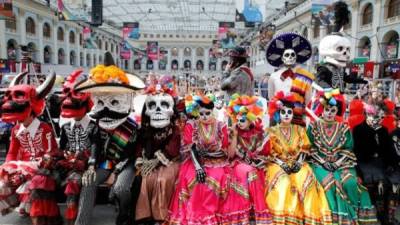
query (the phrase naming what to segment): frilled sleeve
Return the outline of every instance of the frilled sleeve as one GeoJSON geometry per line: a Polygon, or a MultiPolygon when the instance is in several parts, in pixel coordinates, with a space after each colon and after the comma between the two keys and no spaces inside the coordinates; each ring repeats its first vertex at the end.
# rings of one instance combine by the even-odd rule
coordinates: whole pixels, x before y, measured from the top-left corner
{"type": "Polygon", "coordinates": [[[15,135],[17,128],[15,128],[20,126],[16,126],[12,129],[11,136],[11,137],[9,149],[6,158],[5,162],[18,160],[18,152],[20,148],[20,144],[18,139],[17,139],[15,135]]]}

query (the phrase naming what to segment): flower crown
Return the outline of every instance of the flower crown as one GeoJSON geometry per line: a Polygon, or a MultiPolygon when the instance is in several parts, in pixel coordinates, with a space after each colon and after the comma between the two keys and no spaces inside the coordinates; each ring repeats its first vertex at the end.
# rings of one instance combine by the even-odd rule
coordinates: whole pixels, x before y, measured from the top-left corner
{"type": "Polygon", "coordinates": [[[185,98],[185,105],[186,113],[191,115],[198,118],[199,114],[200,103],[208,104],[212,102],[215,102],[215,96],[212,94],[202,95],[204,94],[199,94],[195,95],[187,95],[185,98]]]}
{"type": "Polygon", "coordinates": [[[117,67],[113,65],[109,66],[101,65],[97,65],[97,66],[91,69],[90,72],[90,79],[94,81],[94,82],[98,84],[105,83],[114,83],[125,84],[129,84],[129,80],[124,71],[117,67]]]}
{"type": "Polygon", "coordinates": [[[320,93],[319,92],[320,97],[319,101],[324,107],[328,105],[333,106],[337,106],[338,102],[336,102],[342,98],[342,97],[339,89],[327,89],[320,93]]]}
{"type": "Polygon", "coordinates": [[[249,96],[245,95],[241,96],[239,94],[236,94],[232,95],[231,99],[228,105],[227,112],[231,119],[235,122],[237,121],[237,117],[238,115],[245,116],[249,121],[253,122],[257,120],[257,119],[261,119],[263,112],[263,105],[259,98],[255,96],[249,96]]]}
{"type": "Polygon", "coordinates": [[[156,83],[151,84],[146,88],[145,93],[149,95],[154,95],[162,93],[168,94],[172,96],[173,97],[177,97],[176,84],[172,77],[167,75],[165,75],[155,82],[156,83]]]}

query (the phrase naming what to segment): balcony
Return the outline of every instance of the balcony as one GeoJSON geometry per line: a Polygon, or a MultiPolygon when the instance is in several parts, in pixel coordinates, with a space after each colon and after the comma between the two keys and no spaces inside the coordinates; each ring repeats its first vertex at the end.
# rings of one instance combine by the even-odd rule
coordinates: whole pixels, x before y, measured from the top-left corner
{"type": "Polygon", "coordinates": [[[396,23],[400,21],[400,14],[399,16],[389,17],[391,18],[386,18],[384,21],[385,25],[390,25],[396,23]]]}
{"type": "Polygon", "coordinates": [[[360,27],[360,31],[365,31],[373,29],[372,28],[372,23],[368,23],[370,24],[361,25],[360,27]]]}

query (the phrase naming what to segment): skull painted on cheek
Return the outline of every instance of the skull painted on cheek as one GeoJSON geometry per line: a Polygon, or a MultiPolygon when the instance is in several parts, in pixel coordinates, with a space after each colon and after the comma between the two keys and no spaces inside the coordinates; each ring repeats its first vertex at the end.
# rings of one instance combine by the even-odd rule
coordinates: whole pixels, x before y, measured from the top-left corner
{"type": "Polygon", "coordinates": [[[113,95],[106,93],[93,93],[94,108],[93,106],[91,117],[99,122],[99,126],[104,129],[109,130],[113,130],[126,121],[130,113],[133,104],[132,103],[133,97],[131,93],[121,94],[113,94],[113,95]]]}
{"type": "Polygon", "coordinates": [[[80,118],[86,115],[90,110],[93,104],[90,98],[90,93],[79,92],[75,91],[75,85],[78,78],[82,72],[82,70],[76,70],[69,76],[63,86],[61,97],[63,100],[61,107],[61,116],[67,118],[80,118]]]}
{"type": "Polygon", "coordinates": [[[2,114],[1,115],[2,120],[6,122],[22,122],[33,113],[35,117],[39,116],[42,114],[45,107],[45,96],[49,93],[53,86],[55,81],[55,74],[53,73],[47,77],[45,81],[40,85],[36,87],[32,85],[20,84],[23,79],[27,74],[27,71],[16,76],[11,83],[4,96],[1,107],[2,114]]]}
{"type": "Polygon", "coordinates": [[[168,94],[164,93],[160,93],[155,95],[150,95],[146,98],[145,105],[146,108],[145,115],[150,118],[150,126],[154,128],[164,128],[170,125],[172,118],[174,114],[174,100],[172,96],[168,94]]]}

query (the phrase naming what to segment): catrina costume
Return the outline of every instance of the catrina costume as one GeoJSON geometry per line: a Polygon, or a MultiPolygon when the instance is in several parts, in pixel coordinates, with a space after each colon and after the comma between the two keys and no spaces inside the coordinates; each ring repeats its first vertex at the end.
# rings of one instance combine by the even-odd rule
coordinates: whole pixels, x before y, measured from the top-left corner
{"type": "Polygon", "coordinates": [[[45,96],[49,93],[55,82],[55,74],[50,74],[42,84],[36,88],[32,85],[21,84],[21,82],[27,74],[27,71],[16,76],[11,83],[5,94],[1,107],[3,121],[19,123],[12,130],[10,147],[6,157],[6,161],[0,168],[0,204],[2,213],[7,213],[11,207],[16,207],[20,202],[19,209],[20,214],[29,214],[32,219],[32,224],[59,224],[59,209],[55,197],[56,180],[52,177],[52,172],[54,168],[54,158],[58,153],[58,147],[51,126],[48,124],[40,121],[36,118],[42,114],[45,107],[45,96]]]}
{"type": "Polygon", "coordinates": [[[68,77],[63,85],[61,112],[61,116],[65,118],[70,118],[70,121],[64,124],[61,128],[61,133],[59,145],[64,154],[62,158],[57,163],[60,172],[64,180],[63,185],[65,188],[64,193],[67,197],[67,207],[65,213],[65,218],[70,224],[77,218],[78,210],[79,197],[81,186],[81,179],[83,174],[87,169],[88,165],[94,166],[96,161],[96,152],[99,139],[99,129],[95,122],[91,120],[87,114],[90,110],[93,104],[88,93],[79,93],[75,91],[75,85],[79,84],[78,79],[83,70],[76,70],[68,77]]]}
{"type": "Polygon", "coordinates": [[[232,162],[232,170],[228,194],[228,198],[231,202],[224,203],[224,209],[223,213],[241,212],[241,224],[247,224],[253,220],[257,224],[272,224],[272,218],[268,211],[267,206],[264,200],[264,170],[269,152],[269,139],[263,129],[261,119],[263,115],[263,105],[257,96],[240,96],[237,94],[232,96],[227,108],[227,112],[235,126],[231,129],[234,129],[230,136],[230,151],[235,153],[232,162]]]}
{"type": "Polygon", "coordinates": [[[282,33],[275,36],[269,43],[266,49],[266,56],[268,63],[275,67],[279,68],[276,72],[272,73],[268,81],[268,98],[272,99],[278,92],[282,91],[286,94],[292,93],[294,99],[294,106],[295,104],[293,123],[300,125],[305,126],[305,107],[311,99],[312,93],[312,85],[314,78],[313,74],[297,65],[305,63],[311,56],[311,44],[306,38],[296,33],[288,32],[290,33],[282,33]]]}
{"type": "Polygon", "coordinates": [[[265,180],[266,186],[265,199],[272,215],[274,224],[332,224],[331,212],[322,186],[317,181],[310,166],[304,159],[309,153],[311,145],[307,136],[305,128],[290,123],[293,116],[294,98],[289,95],[285,96],[283,92],[279,92],[269,104],[269,112],[271,117],[281,121],[279,124],[268,129],[270,140],[270,161],[266,166],[265,180]]]}
{"type": "Polygon", "coordinates": [[[227,195],[229,188],[228,182],[231,171],[227,155],[228,141],[228,134],[227,127],[222,122],[218,122],[212,114],[214,103],[208,96],[188,96],[185,98],[186,110],[187,113],[199,119],[196,120],[189,120],[186,125],[183,134],[183,150],[182,154],[186,157],[180,168],[174,195],[171,202],[169,216],[164,224],[183,224],[181,225],[196,224],[231,224],[231,221],[237,221],[237,224],[249,224],[248,221],[242,221],[241,217],[242,213],[234,212],[227,214],[222,214],[224,204],[227,200],[227,195]]]}
{"type": "Polygon", "coordinates": [[[90,113],[90,117],[95,120],[100,128],[99,133],[100,139],[98,143],[97,155],[93,169],[89,168],[83,175],[82,180],[83,185],[80,196],[78,215],[75,224],[78,225],[85,225],[90,224],[90,218],[95,205],[95,201],[97,186],[105,182],[111,186],[110,194],[109,198],[118,206],[118,213],[116,219],[116,225],[126,225],[131,217],[131,209],[133,202],[131,192],[131,188],[135,175],[134,163],[136,158],[135,155],[135,150],[137,142],[138,126],[134,120],[128,117],[133,107],[133,98],[132,94],[136,91],[144,88],[144,83],[137,76],[126,73],[114,65],[111,54],[106,53],[105,58],[106,65],[98,65],[90,71],[89,78],[75,87],[76,92],[91,93],[94,105],[90,113]]]}
{"type": "Polygon", "coordinates": [[[336,121],[336,116],[342,116],[345,109],[344,97],[338,93],[333,95],[322,96],[320,100],[324,107],[323,116],[324,119],[315,122],[311,124],[308,130],[308,135],[312,144],[311,151],[311,166],[315,175],[324,188],[333,217],[333,222],[340,224],[362,224],[377,223],[375,209],[372,204],[367,189],[359,183],[355,168],[357,159],[353,151],[353,140],[351,132],[348,126],[344,123],[336,121]]]}
{"type": "Polygon", "coordinates": [[[146,88],[147,95],[142,112],[142,126],[139,132],[139,146],[136,152],[137,156],[136,167],[140,173],[141,182],[140,189],[134,190],[134,196],[138,195],[136,202],[133,202],[136,221],[153,223],[162,222],[167,218],[170,201],[176,187],[175,185],[179,169],[179,153],[181,142],[181,136],[180,129],[177,124],[177,120],[178,114],[176,101],[177,101],[176,85],[171,76],[162,76],[156,83],[151,85],[146,88]]]}

